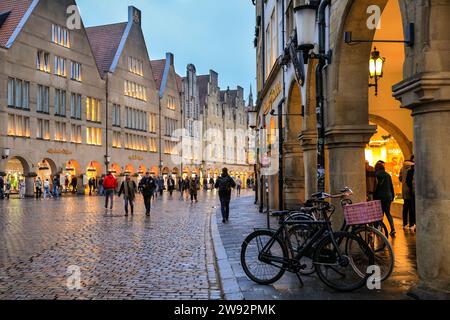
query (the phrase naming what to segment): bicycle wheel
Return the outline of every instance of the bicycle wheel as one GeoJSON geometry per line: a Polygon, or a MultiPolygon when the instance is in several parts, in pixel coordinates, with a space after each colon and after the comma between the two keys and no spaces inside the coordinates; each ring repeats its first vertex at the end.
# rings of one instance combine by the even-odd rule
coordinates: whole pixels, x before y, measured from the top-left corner
{"type": "MultiPolygon", "coordinates": [[[[282,262],[261,261],[261,257],[260,255],[263,249],[273,238],[275,233],[269,230],[257,230],[248,236],[243,242],[241,250],[241,264],[246,275],[254,282],[265,285],[273,283],[279,280],[285,272],[285,266],[282,262]]],[[[284,243],[278,238],[274,238],[274,241],[270,248],[267,249],[268,258],[288,259],[289,256],[288,251],[284,243]]]]}
{"type": "Polygon", "coordinates": [[[383,221],[379,221],[372,224],[369,226],[373,227],[381,232],[385,235],[385,237],[389,238],[389,232],[387,227],[383,221]]]}
{"type": "MultiPolygon", "coordinates": [[[[289,228],[289,238],[291,251],[291,258],[295,258],[298,253],[308,242],[308,241],[314,233],[314,230],[311,225],[303,224],[296,224],[289,228]]],[[[312,254],[302,256],[299,261],[303,267],[299,272],[304,275],[310,275],[315,272],[315,268],[312,257],[313,252],[312,250],[312,254]]]]}
{"type": "MultiPolygon", "coordinates": [[[[390,276],[393,271],[395,263],[395,256],[391,245],[387,237],[379,230],[375,228],[368,226],[364,226],[352,231],[355,234],[368,244],[374,254],[374,265],[380,267],[380,281],[384,281],[390,276]]],[[[362,274],[366,274],[366,270],[359,270],[362,274]]]]}
{"type": "Polygon", "coordinates": [[[319,278],[328,286],[333,289],[344,292],[356,290],[364,286],[369,275],[367,273],[361,276],[359,270],[368,270],[368,267],[374,265],[374,258],[370,248],[364,241],[352,233],[344,232],[339,232],[332,235],[330,235],[320,241],[316,248],[313,259],[319,278]],[[339,248],[335,247],[332,242],[333,235],[339,248]],[[338,250],[339,250],[341,257],[339,257],[338,250]]]}

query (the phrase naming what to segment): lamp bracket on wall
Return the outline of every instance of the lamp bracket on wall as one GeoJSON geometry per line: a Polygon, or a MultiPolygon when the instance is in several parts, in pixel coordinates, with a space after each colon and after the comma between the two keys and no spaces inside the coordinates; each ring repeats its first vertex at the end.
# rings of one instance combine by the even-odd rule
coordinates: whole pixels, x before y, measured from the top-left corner
{"type": "Polygon", "coordinates": [[[367,40],[353,39],[352,36],[352,32],[347,30],[344,34],[344,40],[346,44],[368,43],[404,43],[409,47],[413,47],[415,43],[414,23],[410,23],[405,33],[405,40],[367,40]]]}

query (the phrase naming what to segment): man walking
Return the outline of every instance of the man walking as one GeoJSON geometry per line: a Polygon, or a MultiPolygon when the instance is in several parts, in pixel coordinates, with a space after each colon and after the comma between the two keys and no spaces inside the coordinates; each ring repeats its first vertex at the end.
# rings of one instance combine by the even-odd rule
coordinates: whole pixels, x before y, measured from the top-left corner
{"type": "Polygon", "coordinates": [[[112,212],[113,206],[113,201],[114,193],[117,189],[118,185],[117,179],[113,176],[112,172],[108,172],[108,174],[104,179],[103,184],[106,198],[105,199],[105,210],[108,210],[108,204],[110,200],[110,209],[112,212]]]}
{"type": "Polygon", "coordinates": [[[141,180],[139,187],[143,196],[146,212],[146,216],[150,216],[151,208],[151,200],[156,188],[156,184],[155,180],[151,177],[149,172],[147,172],[145,177],[141,180]]]}
{"type": "Polygon", "coordinates": [[[36,181],[35,182],[36,195],[36,199],[39,199],[41,197],[42,193],[42,182],[40,177],[37,177],[36,181]]]}
{"type": "Polygon", "coordinates": [[[131,181],[130,175],[126,175],[125,180],[121,185],[118,196],[119,198],[123,193],[124,197],[124,201],[125,215],[127,218],[128,214],[128,205],[130,205],[131,210],[131,214],[133,217],[134,213],[134,203],[137,189],[135,181],[131,181]]]}
{"type": "Polygon", "coordinates": [[[4,180],[3,176],[0,176],[0,199],[3,199],[4,197],[4,180]]]}
{"type": "Polygon", "coordinates": [[[229,219],[229,206],[231,198],[231,190],[236,187],[236,184],[232,178],[228,175],[228,171],[227,167],[222,169],[222,174],[217,180],[215,184],[215,188],[219,190],[219,196],[221,204],[221,210],[223,219],[222,222],[227,223],[229,219]]]}
{"type": "Polygon", "coordinates": [[[236,179],[236,183],[237,187],[236,186],[237,192],[237,196],[240,197],[242,185],[242,181],[240,177],[238,175],[237,181],[236,179]]]}
{"type": "Polygon", "coordinates": [[[59,197],[60,183],[60,177],[55,175],[52,182],[53,184],[53,195],[55,198],[59,197]]]}
{"type": "Polygon", "coordinates": [[[175,188],[175,181],[172,176],[173,175],[170,175],[167,181],[168,190],[170,195],[171,198],[173,193],[173,192],[175,188]]]}
{"type": "Polygon", "coordinates": [[[403,228],[405,229],[409,228],[413,228],[414,224],[415,224],[415,220],[413,216],[413,207],[412,203],[413,201],[411,191],[407,183],[407,175],[410,170],[414,165],[413,156],[410,160],[405,161],[399,175],[399,179],[402,184],[402,198],[404,199],[403,212],[403,228]],[[407,225],[409,221],[409,226],[407,225]]]}

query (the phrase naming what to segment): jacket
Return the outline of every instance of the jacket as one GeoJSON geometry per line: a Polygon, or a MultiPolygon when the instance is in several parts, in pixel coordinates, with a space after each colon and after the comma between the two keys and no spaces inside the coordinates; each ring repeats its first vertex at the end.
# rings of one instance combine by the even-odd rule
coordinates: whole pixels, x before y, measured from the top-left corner
{"type": "Polygon", "coordinates": [[[155,180],[151,177],[144,177],[143,179],[142,177],[140,184],[139,183],[139,188],[141,191],[144,197],[152,196],[154,193],[156,189],[156,184],[155,180]]]}
{"type": "Polygon", "coordinates": [[[391,176],[384,170],[379,170],[376,174],[377,183],[374,194],[374,199],[376,200],[389,201],[393,201],[395,197],[395,193],[394,190],[391,176]]]}
{"type": "Polygon", "coordinates": [[[406,183],[408,187],[410,200],[411,199],[415,198],[415,178],[414,180],[415,172],[415,166],[413,165],[407,173],[406,179],[406,183]]]}
{"type": "Polygon", "coordinates": [[[113,175],[107,175],[104,179],[103,183],[104,189],[110,189],[108,190],[115,189],[113,190],[117,189],[118,185],[118,183],[116,179],[113,175]]]}
{"type": "Polygon", "coordinates": [[[124,199],[130,200],[133,201],[135,200],[135,196],[137,191],[137,187],[135,182],[130,180],[128,183],[128,190],[126,190],[125,185],[126,182],[127,184],[127,181],[123,181],[121,184],[118,196],[120,197],[123,193],[124,195],[124,199]]]}
{"type": "Polygon", "coordinates": [[[403,166],[399,174],[399,179],[402,184],[402,199],[407,200],[411,199],[411,193],[410,189],[407,184],[407,175],[412,166],[414,166],[414,162],[409,161],[405,161],[403,166]]]}
{"type": "Polygon", "coordinates": [[[219,191],[219,196],[222,197],[230,197],[231,195],[231,189],[236,187],[236,184],[234,180],[228,175],[221,175],[217,180],[215,184],[215,188],[220,190],[219,191]]]}

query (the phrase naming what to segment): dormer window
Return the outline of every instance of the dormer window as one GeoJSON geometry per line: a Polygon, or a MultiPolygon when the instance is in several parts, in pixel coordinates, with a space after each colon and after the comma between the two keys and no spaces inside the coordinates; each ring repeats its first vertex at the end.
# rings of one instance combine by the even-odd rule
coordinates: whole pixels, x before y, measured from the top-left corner
{"type": "Polygon", "coordinates": [[[67,48],[70,48],[70,34],[68,29],[58,25],[53,24],[52,27],[52,42],[59,45],[63,46],[67,48]]]}

